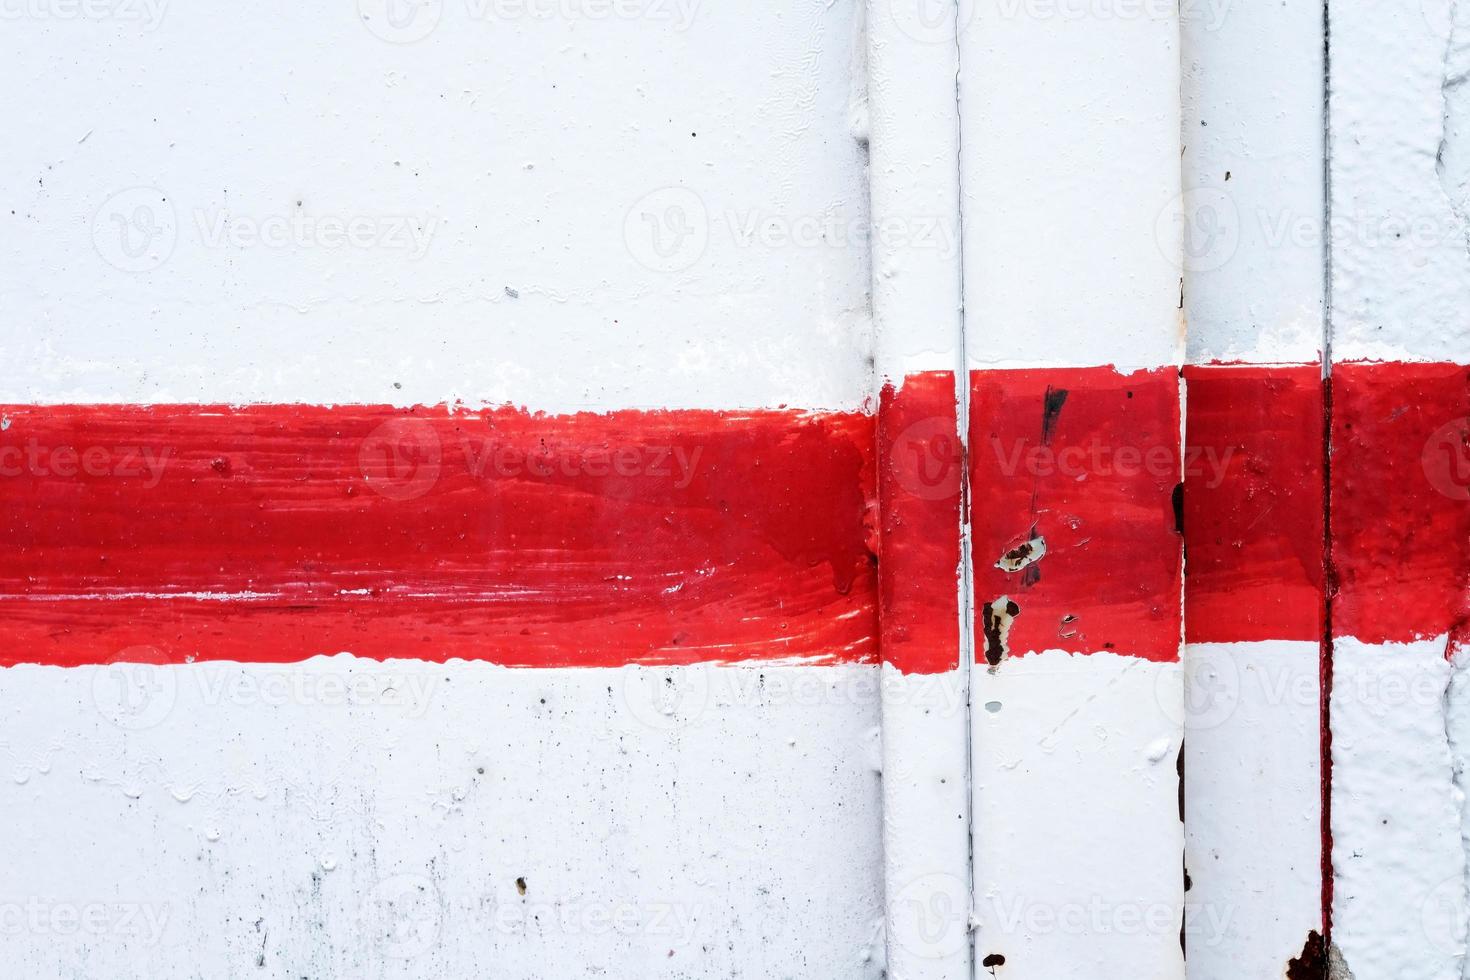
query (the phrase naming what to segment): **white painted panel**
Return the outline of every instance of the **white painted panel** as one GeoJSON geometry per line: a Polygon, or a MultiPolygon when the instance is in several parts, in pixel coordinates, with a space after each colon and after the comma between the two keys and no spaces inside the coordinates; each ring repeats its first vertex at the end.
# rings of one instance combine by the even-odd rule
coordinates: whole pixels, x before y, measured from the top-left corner
{"type": "Polygon", "coordinates": [[[717,4],[683,0],[638,0],[620,4],[435,0],[157,5],[161,19],[129,17],[143,4],[24,4],[38,15],[7,18],[0,48],[0,85],[25,95],[0,105],[4,246],[0,256],[1,401],[507,402],[550,410],[584,407],[856,407],[868,391],[866,191],[850,113],[858,0],[717,4]],[[74,12],[97,7],[115,12],[97,21],[74,12]]]}
{"type": "MultiPolygon", "coordinates": [[[[1186,5],[1183,16],[1184,290],[1189,362],[1317,363],[1325,347],[1324,13],[1319,4],[1248,2],[1218,6],[1186,5]]],[[[1187,963],[1190,980],[1280,976],[1313,934],[1323,935],[1320,644],[1272,641],[1187,645],[1186,865],[1190,878],[1187,963]]]]}
{"type": "Polygon", "coordinates": [[[1325,235],[1324,148],[1324,16],[1320,5],[1253,1],[1215,4],[1184,4],[1182,20],[1185,223],[1183,257],[1190,361],[1317,362],[1323,348],[1325,235]]]}
{"type": "MultiPolygon", "coordinates": [[[[1177,364],[1182,360],[1179,12],[1175,3],[1073,6],[977,0],[962,19],[960,84],[967,363],[972,368],[1116,366],[1125,370],[1177,364]]],[[[972,682],[977,970],[1027,980],[1116,974],[1159,980],[1181,978],[1182,829],[1176,766],[1183,733],[1181,668],[1098,652],[1088,656],[1036,651],[1008,658],[995,673],[977,667],[972,682]]],[[[982,520],[984,487],[976,487],[975,521],[982,520]]]]}
{"type": "Polygon", "coordinates": [[[374,663],[343,656],[287,666],[216,664],[65,669],[21,666],[1,672],[0,834],[7,842],[0,906],[8,975],[137,977],[257,975],[271,977],[879,977],[883,967],[877,669],[870,667],[504,669],[483,664],[374,663]]]}
{"type": "Polygon", "coordinates": [[[1331,92],[1333,353],[1337,360],[1365,359],[1465,361],[1470,344],[1470,231],[1466,221],[1470,190],[1470,87],[1465,86],[1465,72],[1470,69],[1470,10],[1456,0],[1391,0],[1369,3],[1341,1],[1331,4],[1331,92]]]}
{"type": "Polygon", "coordinates": [[[1153,367],[1179,361],[1183,346],[1180,294],[1180,63],[1178,10],[1175,2],[1128,5],[1128,13],[1114,14],[1107,5],[1018,4],[1000,0],[974,0],[961,41],[962,170],[968,356],[972,366],[1086,366],[1153,367]]]}
{"type": "MultiPolygon", "coordinates": [[[[877,380],[901,389],[905,376],[918,371],[949,371],[963,390],[959,190],[956,21],[959,5],[952,0],[869,0],[867,11],[867,115],[870,162],[872,295],[877,380]]],[[[886,662],[883,668],[883,827],[888,975],[895,980],[971,980],[968,666],[961,662],[957,669],[934,675],[908,674],[886,662]]],[[[961,600],[961,571],[957,566],[949,582],[964,637],[967,608],[961,600]]],[[[917,573],[904,566],[902,552],[885,556],[882,574],[900,576],[917,573]]],[[[958,651],[933,651],[933,656],[962,660],[958,651]]],[[[963,391],[957,391],[955,404],[963,405],[963,391]]]]}
{"type": "Polygon", "coordinates": [[[1466,934],[1464,887],[1466,865],[1460,830],[1464,794],[1454,783],[1445,703],[1451,673],[1443,637],[1406,644],[1368,644],[1340,636],[1334,643],[1334,685],[1331,699],[1334,904],[1334,941],[1355,980],[1460,980],[1466,934]]]}
{"type": "Polygon", "coordinates": [[[966,675],[960,671],[929,675],[910,674],[884,664],[882,711],[883,807],[883,852],[886,913],[888,976],[896,980],[967,980],[971,975],[970,922],[970,801],[966,675]]]}
{"type": "MultiPolygon", "coordinates": [[[[0,401],[508,402],[546,410],[621,407],[860,407],[872,392],[866,183],[853,110],[861,82],[860,2],[575,4],[431,2],[411,7],[366,0],[359,4],[173,5],[26,4],[0,39],[0,83],[29,96],[5,101],[0,291],[0,401]]],[[[880,976],[884,963],[878,670],[875,666],[533,670],[332,660],[285,667],[178,666],[148,674],[172,705],[157,719],[150,699],[120,727],[93,702],[118,695],[91,670],[19,667],[0,672],[0,756],[8,765],[0,830],[12,844],[0,897],[7,953],[21,975],[514,976],[880,976]],[[326,678],[371,677],[366,705],[342,706],[326,678]],[[118,925],[119,905],[163,920],[157,935],[118,925]],[[102,933],[58,935],[71,915],[102,916],[102,933]]]]}
{"type": "MultiPolygon", "coordinates": [[[[1470,8],[1453,0],[1392,0],[1373,4],[1337,2],[1331,5],[1332,352],[1335,361],[1362,359],[1470,362],[1470,228],[1466,221],[1470,179],[1470,94],[1464,83],[1470,64],[1470,8]]],[[[1461,978],[1465,940],[1465,851],[1461,838],[1463,794],[1453,775],[1466,767],[1465,732],[1444,700],[1451,678],[1444,636],[1411,644],[1364,644],[1348,637],[1335,640],[1331,730],[1333,740],[1334,940],[1356,978],[1461,978]]]]}
{"type": "Polygon", "coordinates": [[[1120,963],[1137,980],[1171,980],[1182,976],[1178,786],[1177,767],[1181,747],[1182,683],[1180,667],[1106,653],[1075,655],[1051,651],[1010,660],[976,687],[974,761],[976,808],[976,960],[998,955],[1005,957],[1002,975],[1031,978],[1115,976],[1120,963]]]}
{"type": "Polygon", "coordinates": [[[959,184],[959,124],[956,84],[958,61],[954,30],[959,13],[959,0],[868,0],[867,116],[869,141],[875,346],[880,376],[898,382],[907,373],[924,370],[956,370],[962,328],[959,184]]]}
{"type": "Polygon", "coordinates": [[[1250,643],[1190,644],[1186,649],[1186,864],[1192,885],[1186,897],[1187,966],[1190,980],[1223,980],[1282,976],[1289,961],[1300,955],[1309,932],[1322,933],[1320,643],[1269,641],[1250,643]]]}

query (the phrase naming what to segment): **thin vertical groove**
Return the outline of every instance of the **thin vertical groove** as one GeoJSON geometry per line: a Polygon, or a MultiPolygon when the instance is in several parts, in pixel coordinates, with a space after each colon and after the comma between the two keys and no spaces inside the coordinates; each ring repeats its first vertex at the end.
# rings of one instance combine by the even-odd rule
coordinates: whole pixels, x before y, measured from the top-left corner
{"type": "MultiPolygon", "coordinates": [[[[972,918],[976,891],[974,782],[973,773],[974,744],[972,671],[973,663],[973,619],[972,542],[970,529],[971,503],[969,472],[970,462],[969,430],[970,401],[965,290],[965,225],[963,151],[963,117],[961,91],[962,34],[964,29],[962,7],[965,0],[954,0],[956,160],[956,240],[958,244],[960,314],[956,379],[957,423],[961,462],[960,485],[960,640],[959,663],[965,691],[965,766],[968,807],[968,877],[971,908],[968,913],[972,918]]],[[[973,933],[966,938],[970,947],[969,970],[971,980],[978,978],[978,959],[973,933]]]]}
{"type": "Polygon", "coordinates": [[[1323,503],[1323,630],[1320,664],[1321,792],[1321,852],[1323,947],[1330,959],[1333,939],[1332,784],[1331,698],[1333,687],[1333,604],[1338,585],[1333,554],[1332,514],[1332,444],[1333,410],[1332,372],[1333,302],[1332,219],[1333,215],[1331,97],[1331,31],[1330,0],[1324,0],[1323,7],[1323,242],[1323,503]]]}

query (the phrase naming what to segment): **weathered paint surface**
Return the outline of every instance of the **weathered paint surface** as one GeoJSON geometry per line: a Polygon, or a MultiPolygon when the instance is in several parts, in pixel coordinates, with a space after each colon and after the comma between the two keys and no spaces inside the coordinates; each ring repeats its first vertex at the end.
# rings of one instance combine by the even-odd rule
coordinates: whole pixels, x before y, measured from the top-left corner
{"type": "Polygon", "coordinates": [[[29,977],[298,976],[361,977],[462,976],[881,977],[882,964],[876,666],[825,667],[508,669],[485,663],[378,662],[335,656],[289,665],[206,663],[157,667],[12,667],[0,674],[6,718],[0,832],[7,842],[2,906],[8,975],[29,977]]]}
{"type": "Polygon", "coordinates": [[[1001,3],[653,4],[615,14],[430,3],[406,11],[369,1],[339,11],[25,5],[0,76],[34,97],[7,104],[5,326],[0,329],[0,526],[9,559],[0,575],[0,757],[10,768],[0,827],[12,845],[0,914],[15,971],[36,976],[473,974],[924,978],[1106,976],[1262,976],[1463,979],[1470,727],[1464,651],[1470,571],[1470,343],[1467,339],[1470,33],[1454,0],[1331,5],[1331,216],[1325,229],[1321,10],[1305,4],[1163,5],[1107,18],[1001,3]],[[1322,767],[1323,680],[1330,680],[1331,771],[1322,767]],[[1323,333],[1328,252],[1333,323],[1323,333]]]}
{"type": "Polygon", "coordinates": [[[1179,664],[1181,543],[1174,511],[1181,447],[1179,364],[1184,350],[1180,309],[1180,59],[1178,10],[1169,4],[1140,8],[1135,16],[1047,16],[1037,8],[982,1],[974,5],[959,43],[966,354],[971,375],[970,481],[974,629],[972,687],[976,965],[983,972],[1023,980],[1128,974],[1158,980],[1183,977],[1183,834],[1179,795],[1183,683],[1179,664]]]}
{"type": "Polygon", "coordinates": [[[1321,660],[1325,610],[1323,384],[1319,364],[1297,366],[1205,365],[1186,367],[1188,423],[1183,514],[1187,557],[1185,599],[1186,667],[1186,865],[1189,908],[1196,913],[1185,929],[1190,977],[1272,976],[1324,935],[1321,660]]]}
{"type": "Polygon", "coordinates": [[[960,251],[959,110],[955,96],[959,5],[953,0],[867,0],[867,112],[870,167],[872,299],[876,375],[882,387],[878,405],[880,624],[883,688],[883,831],[887,968],[892,980],[971,980],[970,911],[969,665],[963,573],[964,379],[960,251]],[[903,233],[931,222],[944,230],[937,238],[903,233]]]}
{"type": "Polygon", "coordinates": [[[1467,5],[1449,0],[1398,0],[1381,4],[1331,3],[1330,111],[1332,304],[1332,559],[1339,585],[1332,607],[1333,655],[1332,737],[1333,939],[1357,980],[1398,977],[1459,980],[1465,970],[1466,853],[1462,838],[1466,733],[1453,637],[1463,624],[1467,559],[1465,364],[1470,364],[1470,257],[1466,207],[1467,5]]]}
{"type": "Polygon", "coordinates": [[[1184,524],[1186,542],[1185,633],[1186,705],[1185,800],[1187,898],[1186,957],[1190,980],[1323,977],[1327,931],[1322,748],[1325,593],[1325,317],[1324,16],[1321,4],[1247,2],[1193,6],[1183,16],[1183,310],[1188,327],[1184,524]]]}
{"type": "MultiPolygon", "coordinates": [[[[298,608],[267,617],[255,601],[88,599],[63,615],[48,600],[6,604],[6,669],[0,671],[0,829],[9,843],[0,896],[8,974],[20,976],[881,976],[885,952],[878,665],[871,532],[863,457],[874,449],[865,159],[851,116],[862,79],[856,3],[650,4],[600,17],[592,6],[362,3],[273,8],[155,5],[7,7],[0,80],[33,96],[5,104],[4,190],[0,404],[15,405],[0,445],[25,447],[25,430],[108,446],[190,447],[156,486],[53,474],[39,511],[40,477],[4,479],[7,594],[39,589],[283,592],[298,608]],[[808,483],[835,460],[823,450],[720,464],[721,489],[690,508],[690,484],[633,487],[613,474],[473,480],[454,426],[500,419],[537,444],[563,424],[609,426],[642,412],[636,444],[706,441],[686,409],[702,410],[727,435],[839,413],[852,463],[839,504],[808,483]],[[854,576],[843,588],[816,554],[783,558],[741,497],[771,470],[797,539],[841,520],[854,576]],[[415,406],[428,406],[443,449],[436,487],[411,502],[373,492],[418,471],[412,439],[365,437],[415,406]],[[636,661],[747,660],[757,650],[822,663],[612,667],[636,661]],[[461,587],[495,594],[494,610],[426,609],[461,587]],[[361,587],[427,591],[397,599],[326,594],[361,587]],[[697,565],[654,585],[683,549],[700,547],[697,565]],[[802,579],[841,606],[818,617],[802,579]],[[32,665],[117,658],[140,663],[99,668],[32,665]],[[135,405],[155,406],[167,424],[138,423],[135,405]]],[[[612,432],[566,441],[597,455],[612,432]]]]}
{"type": "Polygon", "coordinates": [[[1450,746],[1464,746],[1464,732],[1452,730],[1448,712],[1453,634],[1463,629],[1470,572],[1470,495],[1465,464],[1470,411],[1470,368],[1441,364],[1337,363],[1333,375],[1332,560],[1337,586],[1332,608],[1334,679],[1332,699],[1334,936],[1356,976],[1459,977],[1463,960],[1466,856],[1459,831],[1465,797],[1450,746]]]}
{"type": "Polygon", "coordinates": [[[974,504],[972,519],[977,657],[996,669],[1010,656],[1052,649],[1078,653],[1110,651],[1156,661],[1175,661],[1179,655],[1182,572],[1177,493],[1180,472],[1180,387],[1177,367],[1122,374],[1110,368],[977,371],[972,378],[970,429],[970,475],[974,504]],[[989,623],[1002,597],[1020,608],[1005,634],[989,623]]]}

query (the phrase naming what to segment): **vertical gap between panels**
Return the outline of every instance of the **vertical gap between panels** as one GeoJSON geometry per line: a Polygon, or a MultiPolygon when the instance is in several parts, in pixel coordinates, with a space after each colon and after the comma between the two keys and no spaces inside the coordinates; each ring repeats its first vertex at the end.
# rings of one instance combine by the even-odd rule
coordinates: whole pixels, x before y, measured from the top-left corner
{"type": "Polygon", "coordinates": [[[1333,942],[1332,915],[1334,881],[1332,859],[1332,764],[1331,699],[1333,687],[1333,606],[1337,583],[1333,551],[1332,520],[1332,437],[1333,415],[1332,366],[1333,316],[1333,219],[1331,75],[1331,0],[1323,0],[1322,14],[1323,36],[1322,120],[1323,170],[1322,260],[1323,266],[1322,325],[1323,444],[1323,566],[1322,631],[1320,664],[1321,826],[1322,849],[1321,853],[1323,948],[1330,957],[1333,942]]]}
{"type": "MultiPolygon", "coordinates": [[[[972,908],[976,893],[974,786],[973,661],[973,603],[970,464],[970,378],[967,338],[968,310],[966,300],[965,211],[963,153],[963,104],[961,94],[964,19],[963,6],[967,0],[954,0],[955,70],[954,90],[956,133],[956,240],[958,244],[960,313],[956,373],[957,434],[961,451],[960,498],[960,528],[961,538],[959,588],[960,641],[959,662],[965,693],[965,781],[968,801],[968,888],[972,908]]],[[[974,946],[974,932],[967,934],[971,980],[979,975],[974,946]]],[[[973,907],[966,916],[973,919],[973,907]]]]}

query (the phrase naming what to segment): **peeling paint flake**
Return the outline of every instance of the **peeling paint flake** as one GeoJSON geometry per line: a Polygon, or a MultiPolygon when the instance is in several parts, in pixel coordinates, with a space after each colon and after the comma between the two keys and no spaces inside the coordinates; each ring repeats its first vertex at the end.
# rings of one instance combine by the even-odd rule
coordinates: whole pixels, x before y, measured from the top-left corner
{"type": "Polygon", "coordinates": [[[1046,542],[1043,536],[1037,535],[1029,540],[1006,552],[996,563],[996,567],[1011,573],[1020,571],[1041,560],[1046,555],[1046,542]]]}

